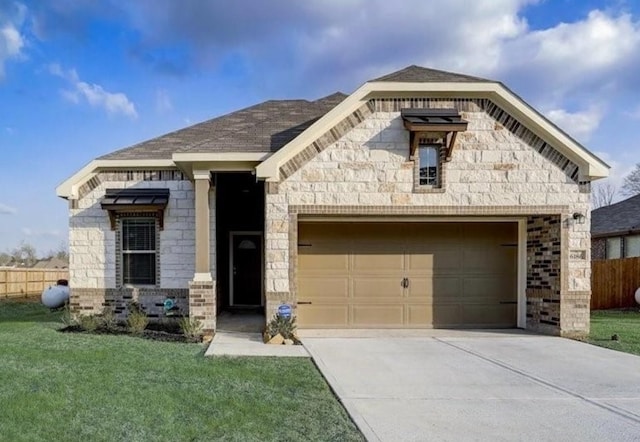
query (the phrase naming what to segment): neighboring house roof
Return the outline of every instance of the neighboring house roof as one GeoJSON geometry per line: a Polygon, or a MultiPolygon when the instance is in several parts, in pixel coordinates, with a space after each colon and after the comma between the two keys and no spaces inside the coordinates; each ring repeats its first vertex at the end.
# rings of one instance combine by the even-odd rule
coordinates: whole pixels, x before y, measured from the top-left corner
{"type": "Polygon", "coordinates": [[[103,156],[99,158],[107,160],[138,159],[171,159],[174,153],[240,152],[274,152],[296,137],[317,120],[348,96],[338,92],[315,101],[299,100],[271,100],[167,134],[103,156]]]}
{"type": "Polygon", "coordinates": [[[494,82],[494,81],[472,76],[438,70],[412,65],[403,69],[381,77],[371,80],[373,82],[494,82]]]}
{"type": "Polygon", "coordinates": [[[592,236],[612,236],[618,234],[622,234],[636,232],[640,232],[640,194],[617,203],[608,206],[602,207],[592,211],[591,228],[591,232],[592,236]]]}
{"type": "Polygon", "coordinates": [[[44,269],[66,269],[69,265],[67,260],[56,257],[51,257],[53,258],[44,259],[37,261],[31,268],[44,269]]]}
{"type": "Polygon", "coordinates": [[[275,181],[279,179],[279,168],[290,159],[347,119],[362,106],[374,98],[417,95],[490,99],[579,167],[581,180],[587,181],[608,176],[608,166],[499,82],[471,76],[414,66],[410,66],[395,72],[369,81],[349,96],[338,93],[313,101],[301,100],[283,100],[269,101],[182,129],[103,156],[93,161],[57,187],[57,194],[64,198],[76,198],[80,187],[102,170],[152,168],[178,168],[189,175],[201,170],[252,170],[258,179],[275,181]]]}

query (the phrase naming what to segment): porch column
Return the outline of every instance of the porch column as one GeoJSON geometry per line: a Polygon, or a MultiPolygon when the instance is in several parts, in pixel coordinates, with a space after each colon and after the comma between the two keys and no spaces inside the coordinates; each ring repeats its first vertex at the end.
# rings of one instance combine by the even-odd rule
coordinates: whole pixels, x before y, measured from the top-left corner
{"type": "Polygon", "coordinates": [[[210,180],[210,171],[205,170],[201,171],[194,171],[195,205],[195,272],[193,280],[189,285],[189,317],[202,322],[205,333],[209,335],[215,332],[216,322],[216,309],[215,282],[212,277],[210,262],[210,206],[209,202],[210,180]]]}
{"type": "Polygon", "coordinates": [[[194,171],[195,186],[195,272],[194,281],[212,281],[210,261],[210,210],[209,203],[210,171],[194,171]]]}

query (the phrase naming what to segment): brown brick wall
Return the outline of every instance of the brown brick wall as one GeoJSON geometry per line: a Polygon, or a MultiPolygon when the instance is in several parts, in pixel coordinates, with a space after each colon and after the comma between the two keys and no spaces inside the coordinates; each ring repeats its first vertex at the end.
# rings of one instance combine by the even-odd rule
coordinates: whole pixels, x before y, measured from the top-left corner
{"type": "Polygon", "coordinates": [[[120,288],[116,289],[110,288],[106,289],[86,288],[71,288],[70,305],[72,310],[81,314],[101,314],[106,308],[114,312],[119,320],[125,320],[127,315],[127,306],[129,302],[136,301],[140,304],[151,320],[160,320],[166,317],[164,309],[164,301],[169,298],[175,300],[179,314],[188,315],[188,301],[189,291],[184,289],[140,288],[120,288]]]}
{"type": "Polygon", "coordinates": [[[591,243],[592,244],[591,251],[592,260],[597,260],[606,259],[606,238],[594,238],[591,243]]]}
{"type": "Polygon", "coordinates": [[[560,333],[561,310],[562,266],[561,219],[559,215],[547,215],[543,216],[530,216],[527,220],[527,284],[526,288],[527,304],[527,328],[542,332],[556,334],[560,333]]]}
{"type": "Polygon", "coordinates": [[[215,331],[216,325],[216,285],[214,281],[209,282],[205,281],[194,281],[189,284],[188,296],[189,298],[189,316],[203,323],[204,331],[210,333],[215,331]]]}

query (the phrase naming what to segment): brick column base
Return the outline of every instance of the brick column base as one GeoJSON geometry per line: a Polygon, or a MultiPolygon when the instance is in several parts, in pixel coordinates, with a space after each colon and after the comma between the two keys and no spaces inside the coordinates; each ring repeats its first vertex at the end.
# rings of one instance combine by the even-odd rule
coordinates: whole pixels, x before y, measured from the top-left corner
{"type": "Polygon", "coordinates": [[[189,316],[202,322],[205,334],[211,334],[215,332],[216,326],[216,304],[215,281],[191,281],[189,284],[189,316]]]}

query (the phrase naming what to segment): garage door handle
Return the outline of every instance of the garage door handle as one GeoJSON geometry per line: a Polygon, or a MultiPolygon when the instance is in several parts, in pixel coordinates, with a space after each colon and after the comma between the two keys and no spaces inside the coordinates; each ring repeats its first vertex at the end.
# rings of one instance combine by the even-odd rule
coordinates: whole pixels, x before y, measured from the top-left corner
{"type": "Polygon", "coordinates": [[[309,301],[298,301],[297,304],[300,305],[310,305],[313,303],[309,301]]]}
{"type": "Polygon", "coordinates": [[[406,288],[410,287],[409,286],[409,279],[407,278],[403,278],[401,282],[401,287],[406,288]]]}
{"type": "Polygon", "coordinates": [[[498,303],[502,305],[505,304],[517,304],[517,301],[501,301],[498,303]]]}

